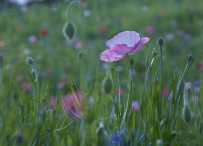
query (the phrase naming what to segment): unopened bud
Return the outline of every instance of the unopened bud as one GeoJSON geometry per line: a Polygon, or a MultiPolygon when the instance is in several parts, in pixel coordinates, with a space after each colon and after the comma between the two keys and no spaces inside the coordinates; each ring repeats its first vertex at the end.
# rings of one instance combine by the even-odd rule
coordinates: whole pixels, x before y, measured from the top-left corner
{"type": "Polygon", "coordinates": [[[163,146],[163,141],[160,139],[159,138],[156,142],[156,146],[163,146]]]}
{"type": "Polygon", "coordinates": [[[78,58],[81,59],[82,59],[83,55],[83,53],[81,52],[78,53],[78,58]]]}
{"type": "Polygon", "coordinates": [[[188,62],[189,61],[193,61],[194,60],[194,56],[191,54],[190,53],[187,57],[188,62]]]}
{"type": "Polygon", "coordinates": [[[27,57],[27,64],[32,65],[33,65],[34,61],[32,57],[27,57]]]}
{"type": "Polygon", "coordinates": [[[67,39],[68,40],[70,41],[71,40],[75,37],[76,33],[76,27],[74,23],[72,22],[66,22],[63,29],[63,34],[67,39]]]}
{"type": "Polygon", "coordinates": [[[182,116],[183,120],[188,123],[191,121],[191,111],[188,105],[186,105],[183,107],[182,116]]]}
{"type": "Polygon", "coordinates": [[[109,94],[110,94],[113,88],[113,84],[112,80],[108,77],[106,77],[103,81],[103,89],[104,93],[109,94]]]}
{"type": "Polygon", "coordinates": [[[16,133],[14,136],[15,140],[17,144],[22,144],[22,143],[24,139],[21,133],[16,133]]]}
{"type": "Polygon", "coordinates": [[[130,59],[130,65],[133,66],[134,64],[134,59],[130,59]]]}
{"type": "Polygon", "coordinates": [[[163,46],[164,42],[163,38],[159,38],[157,42],[158,45],[163,46]]]}

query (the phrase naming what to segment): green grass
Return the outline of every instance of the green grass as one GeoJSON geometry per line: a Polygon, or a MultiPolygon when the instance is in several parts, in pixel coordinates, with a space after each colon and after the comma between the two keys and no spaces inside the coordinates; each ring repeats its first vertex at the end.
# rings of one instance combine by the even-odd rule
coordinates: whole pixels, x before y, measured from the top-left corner
{"type": "Polygon", "coordinates": [[[0,73],[2,80],[0,88],[0,145],[155,145],[159,139],[165,145],[202,145],[202,92],[202,85],[192,90],[185,90],[185,82],[193,82],[202,77],[202,70],[195,65],[202,60],[201,48],[203,37],[202,32],[203,2],[199,1],[151,1],[147,0],[139,1],[132,0],[126,1],[121,0],[101,1],[95,1],[87,0],[83,5],[84,12],[90,12],[89,16],[81,20],[81,7],[74,6],[71,12],[71,20],[75,25],[77,29],[76,37],[72,42],[68,42],[62,34],[62,29],[67,20],[67,9],[70,2],[59,2],[52,6],[36,4],[30,5],[26,12],[22,12],[22,8],[15,6],[10,9],[1,9],[0,14],[1,18],[0,25],[0,40],[6,43],[5,47],[0,48],[5,57],[0,73]],[[133,55],[116,62],[108,63],[109,69],[105,70],[101,67],[106,64],[99,59],[100,53],[106,49],[105,42],[118,33],[125,30],[133,30],[139,33],[141,37],[149,37],[150,41],[133,55]],[[81,91],[83,96],[75,108],[81,113],[75,113],[83,118],[78,118],[63,110],[63,97],[70,93],[76,94],[73,98],[77,98],[77,91],[81,91]],[[165,40],[164,47],[163,65],[164,73],[161,78],[160,57],[160,51],[156,41],[160,36],[165,40]],[[34,66],[39,74],[38,82],[34,82],[36,78],[31,73],[31,68],[26,62],[27,56],[34,57],[34,66]],[[135,63],[132,67],[135,73],[130,81],[129,74],[130,65],[129,61],[132,57],[135,63]],[[187,57],[191,53],[195,58],[189,69],[186,67],[188,62],[187,57]],[[54,96],[57,100],[57,106],[51,109],[49,100],[54,96]],[[133,111],[131,105],[134,100],[139,103],[139,111],[133,111]],[[149,34],[144,30],[148,26],[154,26],[154,33],[149,34]],[[32,89],[22,89],[21,85],[26,82],[30,83],[32,89]],[[37,38],[36,42],[30,43],[27,38],[32,35],[37,38]],[[83,48],[78,49],[74,46],[76,42],[81,42],[83,48]],[[49,31],[47,35],[41,35],[40,31],[45,28],[49,31]],[[195,95],[199,88],[197,95],[200,100],[196,102],[191,100],[195,95]],[[162,88],[167,89],[170,94],[162,95],[162,88]],[[111,94],[105,94],[104,90],[112,87],[111,94]],[[62,82],[66,82],[65,86],[60,89],[57,85],[62,82]],[[123,88],[124,94],[116,93],[119,87],[123,88]],[[84,55],[82,59],[78,59],[78,53],[82,51],[84,55]],[[105,84],[105,77],[109,77],[113,81],[105,84]],[[188,96],[189,104],[184,106],[183,101],[188,96]],[[183,36],[177,35],[177,30],[183,30],[183,36]],[[183,39],[184,34],[191,35],[188,40],[183,39]],[[155,57],[152,53],[154,48],[158,52],[155,57]],[[102,27],[106,29],[103,33],[98,30],[102,27]],[[173,36],[173,40],[167,39],[167,36],[173,36]],[[190,112],[194,113],[190,121],[190,112]],[[119,66],[123,71],[116,71],[119,66]],[[146,72],[146,77],[140,77],[146,72]],[[190,110],[185,110],[188,105],[190,110]],[[150,65],[153,58],[154,62],[150,65]]]}

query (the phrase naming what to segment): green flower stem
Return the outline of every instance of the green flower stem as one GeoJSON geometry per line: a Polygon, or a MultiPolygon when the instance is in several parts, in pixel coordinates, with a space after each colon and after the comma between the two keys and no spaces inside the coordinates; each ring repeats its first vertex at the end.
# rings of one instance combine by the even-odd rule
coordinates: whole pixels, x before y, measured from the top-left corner
{"type": "Polygon", "coordinates": [[[87,91],[87,87],[88,89],[87,82],[86,70],[85,63],[84,51],[85,41],[85,31],[84,24],[85,26],[84,19],[84,12],[82,4],[79,0],[75,0],[69,3],[71,4],[68,5],[67,12],[67,18],[69,22],[71,19],[71,11],[73,7],[73,6],[78,4],[80,6],[81,14],[81,25],[82,41],[82,52],[83,56],[81,60],[81,65],[83,66],[84,80],[86,88],[86,93],[87,91]]]}
{"type": "Polygon", "coordinates": [[[175,97],[175,99],[177,99],[180,91],[180,87],[187,72],[190,66],[192,65],[193,61],[194,60],[189,61],[191,60],[188,60],[184,71],[179,82],[178,83],[176,92],[175,97]]]}
{"type": "Polygon", "coordinates": [[[160,90],[161,94],[161,101],[163,97],[162,98],[163,94],[162,96],[163,86],[163,78],[164,80],[163,75],[163,57],[162,59],[163,53],[163,49],[161,44],[160,47],[160,54],[161,52],[160,56],[161,70],[161,92],[160,90]]]}

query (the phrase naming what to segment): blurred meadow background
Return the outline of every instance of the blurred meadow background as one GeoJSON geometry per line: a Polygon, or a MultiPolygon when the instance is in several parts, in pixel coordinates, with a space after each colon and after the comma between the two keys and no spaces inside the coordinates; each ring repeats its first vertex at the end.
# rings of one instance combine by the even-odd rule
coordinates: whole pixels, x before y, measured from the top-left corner
{"type": "MultiPolygon", "coordinates": [[[[32,57],[34,60],[34,65],[39,74],[40,95],[42,99],[41,103],[47,103],[50,99],[57,98],[57,113],[63,113],[62,98],[71,92],[73,87],[69,82],[74,81],[78,91],[82,90],[81,77],[81,65],[85,64],[87,81],[89,88],[87,95],[92,99],[96,95],[100,96],[100,90],[97,92],[93,87],[99,88],[103,85],[98,85],[105,77],[110,67],[109,63],[100,60],[100,53],[107,49],[105,42],[120,32],[127,30],[132,30],[138,32],[141,37],[146,37],[151,38],[149,42],[141,47],[138,52],[131,56],[134,60],[132,75],[133,100],[139,101],[143,92],[147,66],[147,62],[152,54],[153,49],[160,53],[159,47],[156,40],[161,36],[164,40],[164,47],[163,62],[165,71],[164,92],[164,96],[169,94],[171,80],[169,79],[173,70],[177,69],[184,70],[187,60],[187,55],[191,53],[194,57],[194,62],[184,80],[193,84],[195,88],[199,87],[202,80],[203,62],[203,53],[202,49],[203,35],[203,2],[190,0],[144,0],[140,1],[136,0],[81,0],[82,11],[80,5],[76,5],[72,8],[70,16],[71,21],[75,24],[76,34],[73,40],[69,41],[63,36],[62,31],[63,27],[67,20],[67,9],[72,0],[57,0],[25,1],[21,0],[17,1],[0,0],[0,51],[3,62],[3,67],[1,71],[2,77],[1,98],[0,102],[1,106],[0,115],[0,144],[7,145],[16,143],[24,145],[65,145],[95,145],[93,137],[88,139],[84,135],[80,137],[76,131],[85,124],[74,123],[75,129],[67,128],[62,132],[53,133],[59,128],[72,122],[72,118],[68,118],[64,114],[52,115],[45,115],[49,117],[45,122],[45,130],[39,134],[40,126],[36,129],[37,122],[27,126],[25,120],[21,120],[22,115],[32,109],[28,109],[22,112],[22,108],[28,102],[26,98],[32,98],[35,92],[34,81],[30,66],[26,62],[27,57],[32,57]],[[78,58],[78,54],[84,48],[83,54],[85,59],[82,61],[78,58]],[[81,137],[85,137],[87,141],[83,142],[81,137]],[[73,138],[70,134],[77,135],[73,138]],[[58,122],[53,118],[60,119],[58,122]],[[67,137],[62,135],[67,133],[67,137]],[[36,134],[28,133],[31,131],[36,134]],[[47,129],[53,132],[49,133],[47,129]],[[94,143],[90,143],[91,139],[94,143]]],[[[115,91],[122,92],[124,98],[128,91],[129,85],[126,68],[126,58],[110,64],[114,72],[119,79],[119,85],[115,86],[115,91]]],[[[140,145],[148,145],[157,143],[156,139],[161,139],[158,135],[151,140],[149,137],[143,140],[146,143],[142,143],[137,139],[140,145]]],[[[137,133],[137,137],[142,136],[142,130],[146,132],[153,133],[155,130],[145,127],[137,133]]],[[[180,141],[186,141],[181,145],[187,143],[187,133],[184,138],[180,136],[180,141]]],[[[160,71],[160,66],[158,62],[154,71],[160,71]]],[[[119,129],[118,125],[115,124],[112,131],[119,129]]],[[[28,119],[28,123],[34,119],[32,116],[28,119]]],[[[99,126],[98,121],[94,128],[99,126]]],[[[120,142],[116,142],[111,145],[116,145],[120,142]]],[[[170,139],[170,145],[174,141],[170,139]]],[[[103,121],[108,123],[104,117],[103,121]]],[[[101,116],[105,113],[101,111],[101,116]]],[[[191,108],[196,106],[192,104],[191,108]]]]}

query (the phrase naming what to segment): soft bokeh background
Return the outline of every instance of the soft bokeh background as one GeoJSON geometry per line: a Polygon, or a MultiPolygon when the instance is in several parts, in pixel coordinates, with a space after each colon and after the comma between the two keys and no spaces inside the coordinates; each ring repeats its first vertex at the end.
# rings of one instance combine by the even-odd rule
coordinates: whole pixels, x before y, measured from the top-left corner
{"type": "MultiPolygon", "coordinates": [[[[62,30],[63,26],[67,20],[67,8],[70,0],[52,0],[36,1],[14,0],[10,1],[6,0],[0,0],[0,51],[5,57],[6,61],[7,77],[13,84],[13,88],[20,89],[25,83],[29,82],[28,76],[30,69],[26,63],[26,59],[29,55],[34,58],[36,67],[40,73],[40,81],[49,83],[51,94],[56,94],[58,90],[65,92],[70,91],[67,80],[69,75],[72,76],[78,86],[79,84],[80,61],[77,56],[83,46],[85,50],[84,54],[88,80],[90,84],[95,80],[96,72],[100,71],[101,78],[105,76],[105,71],[109,64],[100,61],[99,57],[100,53],[106,49],[105,42],[121,31],[128,30],[133,30],[140,33],[140,37],[149,37],[150,41],[146,44],[136,53],[132,57],[135,61],[133,76],[133,81],[136,92],[143,88],[143,82],[145,75],[145,60],[148,52],[149,56],[154,48],[159,52],[159,48],[156,44],[157,38],[163,37],[165,41],[164,62],[164,68],[167,69],[167,74],[170,76],[172,70],[176,68],[183,70],[186,63],[186,58],[188,54],[193,54],[195,58],[191,73],[187,77],[187,82],[191,82],[198,85],[200,81],[200,76],[203,69],[202,47],[203,37],[203,2],[190,0],[164,0],[166,1],[158,0],[154,1],[148,0],[137,1],[133,0],[81,0],[84,8],[84,17],[85,25],[82,31],[80,9],[76,6],[72,9],[71,16],[71,21],[75,23],[77,30],[76,38],[72,42],[68,42],[62,34],[62,30]],[[84,44],[82,44],[82,32],[85,31],[85,37],[84,44]]],[[[121,86],[124,90],[127,84],[126,71],[126,60],[124,59],[111,65],[120,73],[121,79],[121,86]]]]}

